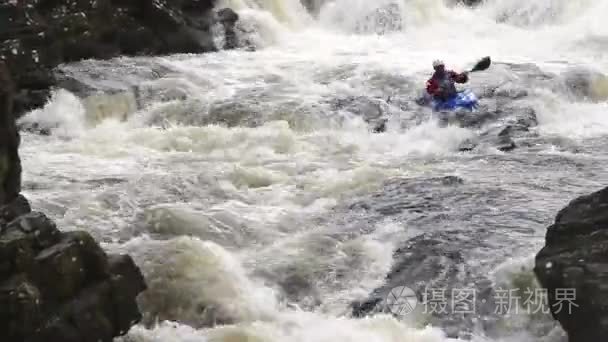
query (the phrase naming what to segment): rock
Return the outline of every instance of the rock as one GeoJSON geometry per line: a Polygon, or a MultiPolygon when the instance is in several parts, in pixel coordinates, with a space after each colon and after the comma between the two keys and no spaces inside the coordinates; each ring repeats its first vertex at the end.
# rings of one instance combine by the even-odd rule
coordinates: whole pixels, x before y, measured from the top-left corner
{"type": "Polygon", "coordinates": [[[20,275],[11,278],[4,282],[0,286],[0,317],[3,327],[3,334],[8,341],[17,341],[16,336],[23,336],[22,332],[32,328],[32,326],[37,326],[41,320],[41,301],[40,294],[35,286],[30,283],[24,275],[20,275]]]}
{"type": "Polygon", "coordinates": [[[132,325],[142,318],[135,300],[138,294],[146,288],[142,274],[129,256],[107,256],[87,232],[75,232],[61,233],[52,221],[41,213],[33,212],[19,217],[4,227],[0,233],[0,260],[9,260],[0,270],[0,330],[7,333],[7,341],[111,341],[115,337],[125,334],[132,325]]]}
{"type": "MultiPolygon", "coordinates": [[[[18,150],[20,142],[13,111],[14,87],[11,76],[5,62],[0,60],[0,329],[2,341],[13,342],[63,341],[70,342],[94,341],[111,342],[115,336],[124,335],[130,327],[142,318],[135,299],[146,287],[142,274],[129,256],[108,256],[87,232],[60,233],[53,221],[40,212],[33,212],[26,198],[19,194],[21,189],[21,168],[18,150]]],[[[44,87],[49,85],[39,71],[47,70],[42,67],[32,72],[13,59],[17,76],[21,86],[44,87]]],[[[21,19],[19,15],[23,1],[16,4],[0,4],[0,18],[8,16],[13,25],[21,19]]],[[[53,0],[35,2],[42,13],[52,7],[53,0]]],[[[27,25],[14,28],[29,33],[27,25]]],[[[5,27],[1,27],[0,37],[5,36],[5,27]]],[[[69,3],[75,6],[79,3],[69,3]]]]}
{"type": "Polygon", "coordinates": [[[428,279],[433,279],[437,282],[454,283],[459,272],[458,265],[463,262],[463,258],[459,250],[444,250],[445,242],[428,238],[423,235],[408,242],[407,246],[397,249],[394,254],[395,263],[391,271],[386,278],[386,285],[375,290],[366,301],[353,303],[353,316],[362,317],[375,311],[390,312],[389,308],[385,307],[382,303],[393,288],[406,285],[413,289],[418,293],[424,292],[424,287],[429,286],[428,279]]]}
{"type": "Polygon", "coordinates": [[[472,151],[478,146],[478,142],[471,139],[467,139],[461,143],[458,147],[458,151],[463,152],[467,152],[472,151]]]}
{"type": "MultiPolygon", "coordinates": [[[[215,19],[212,10],[216,0],[148,0],[134,1],[116,0],[78,1],[56,0],[25,0],[0,4],[0,17],[5,24],[0,29],[0,60],[7,63],[17,90],[14,97],[15,109],[18,115],[41,106],[48,100],[50,88],[57,85],[52,69],[62,63],[91,58],[106,59],[122,55],[140,55],[182,53],[199,53],[217,50],[213,40],[211,29],[215,19]]],[[[223,10],[221,20],[232,29],[239,16],[230,10],[223,10]]],[[[237,35],[233,35],[225,40],[232,44],[237,35]]],[[[227,35],[234,34],[234,30],[227,30],[227,35]]]]}
{"type": "Polygon", "coordinates": [[[114,291],[115,300],[116,328],[118,331],[119,335],[126,333],[133,324],[133,316],[139,320],[141,317],[136,300],[138,294],[146,289],[145,281],[142,274],[130,256],[124,255],[110,255],[108,260],[109,270],[112,277],[112,284],[114,291]]]}
{"type": "Polygon", "coordinates": [[[568,334],[570,342],[598,341],[603,340],[608,332],[608,290],[606,286],[608,279],[608,187],[591,194],[579,197],[571,202],[557,214],[555,221],[547,230],[545,246],[536,256],[535,273],[542,286],[547,288],[553,318],[557,319],[568,334]]]}
{"type": "Polygon", "coordinates": [[[387,120],[385,119],[377,121],[372,128],[372,132],[375,133],[381,133],[386,132],[386,128],[387,120]]]}
{"type": "Polygon", "coordinates": [[[94,283],[101,280],[109,275],[106,255],[88,234],[81,232],[64,233],[61,240],[55,244],[39,252],[34,261],[35,272],[33,276],[47,300],[60,301],[68,298],[89,283],[94,283]]]}
{"type": "Polygon", "coordinates": [[[536,114],[534,109],[517,103],[507,105],[504,105],[494,110],[469,113],[470,112],[458,112],[448,119],[443,119],[441,123],[445,125],[450,122],[460,125],[462,127],[475,128],[480,131],[479,135],[474,139],[468,139],[459,145],[458,151],[470,151],[482,146],[491,146],[500,151],[506,152],[511,151],[519,147],[524,146],[526,141],[536,136],[536,133],[530,129],[538,125],[536,114]]]}
{"type": "MultiPolygon", "coordinates": [[[[391,271],[387,274],[383,285],[376,289],[364,300],[352,303],[352,316],[361,317],[377,312],[390,312],[389,308],[385,307],[383,302],[393,287],[406,285],[419,293],[430,280],[443,283],[456,285],[456,277],[459,272],[457,265],[461,264],[463,257],[458,247],[451,247],[441,238],[428,235],[421,235],[409,241],[402,247],[395,251],[393,257],[394,261],[391,271]]],[[[448,176],[419,180],[406,178],[400,179],[395,179],[385,183],[381,192],[373,195],[374,201],[356,202],[349,206],[350,210],[364,209],[369,218],[376,212],[383,217],[388,217],[410,211],[415,216],[425,217],[443,210],[442,206],[436,199],[445,196],[444,189],[460,189],[464,184],[464,180],[456,176],[448,176]],[[391,199],[387,201],[376,199],[385,197],[391,199]],[[425,193],[425,196],[419,196],[418,193],[425,193]]]]}
{"type": "Polygon", "coordinates": [[[0,60],[0,205],[7,203],[15,199],[18,195],[21,189],[21,165],[18,150],[20,139],[18,132],[16,128],[13,113],[13,108],[14,88],[9,71],[5,63],[0,60]]]}
{"type": "Polygon", "coordinates": [[[300,0],[301,4],[305,7],[308,12],[316,16],[319,14],[321,8],[324,3],[324,0],[300,0]]]}
{"type": "MultiPolygon", "coordinates": [[[[520,276],[496,277],[497,266],[503,262],[489,266],[478,262],[483,254],[503,261],[511,256],[511,250],[497,247],[517,243],[515,237],[497,243],[495,239],[504,232],[511,232],[521,228],[521,222],[517,223],[522,211],[512,209],[511,203],[520,196],[499,187],[490,188],[474,179],[469,180],[454,176],[433,178],[419,176],[412,178],[396,178],[387,181],[374,193],[356,197],[334,209],[332,216],[338,218],[343,214],[345,219],[331,220],[332,224],[339,222],[345,225],[349,231],[358,231],[367,234],[386,222],[394,223],[411,236],[396,234],[389,238],[396,248],[393,253],[391,266],[381,284],[366,296],[358,298],[352,305],[352,316],[361,317],[381,312],[395,315],[399,319],[412,320],[422,324],[441,327],[448,337],[469,340],[472,334],[482,331],[489,340],[500,340],[507,328],[511,333],[514,326],[519,326],[517,317],[504,315],[495,311],[500,305],[500,289],[518,289],[520,298],[525,298],[524,291],[536,287],[532,271],[522,270],[520,276]],[[406,286],[416,293],[418,300],[416,308],[418,312],[407,316],[387,305],[388,293],[401,286],[406,286]],[[461,313],[454,312],[455,299],[467,294],[465,289],[475,290],[475,295],[462,302],[474,303],[475,312],[461,313]],[[497,225],[479,217],[488,207],[495,208],[510,218],[497,225]],[[441,312],[431,308],[440,302],[447,308],[441,312]],[[433,302],[432,288],[442,291],[433,302]],[[510,226],[500,227],[503,223],[510,226]]],[[[529,321],[530,316],[526,315],[524,320],[535,336],[545,336],[554,326],[550,316],[538,314],[529,321]]],[[[541,213],[529,214],[537,221],[541,213]]]]}
{"type": "Polygon", "coordinates": [[[363,96],[349,96],[345,97],[335,98],[328,102],[332,111],[348,113],[362,118],[369,126],[371,131],[375,133],[381,133],[386,131],[388,118],[390,97],[386,102],[384,99],[380,99],[363,96]]]}
{"type": "Polygon", "coordinates": [[[482,1],[483,0],[456,0],[455,2],[458,4],[462,4],[468,6],[475,6],[479,5],[482,1]]]}
{"type": "Polygon", "coordinates": [[[223,102],[219,102],[213,103],[210,107],[208,115],[203,123],[204,124],[217,124],[224,125],[228,127],[242,126],[249,127],[257,127],[263,125],[262,117],[262,113],[258,112],[255,108],[252,108],[246,103],[230,101],[225,101],[223,102]]]}
{"type": "Polygon", "coordinates": [[[55,224],[50,219],[40,212],[34,212],[21,216],[9,223],[3,233],[16,232],[21,232],[24,234],[31,234],[33,238],[31,242],[36,245],[34,246],[41,249],[46,248],[58,242],[59,231],[57,229],[55,224]]]}
{"type": "Polygon", "coordinates": [[[500,151],[504,152],[508,152],[513,150],[518,147],[517,146],[515,142],[508,137],[502,137],[498,143],[497,148],[500,151]]]}
{"type": "Polygon", "coordinates": [[[5,224],[13,220],[19,216],[24,215],[32,211],[29,203],[23,195],[19,195],[14,199],[0,208],[0,223],[5,224]]]}
{"type": "Polygon", "coordinates": [[[221,24],[223,25],[225,33],[225,40],[224,49],[234,49],[239,46],[238,39],[235,29],[236,22],[239,20],[238,14],[229,8],[225,8],[218,11],[218,17],[221,24]]]}

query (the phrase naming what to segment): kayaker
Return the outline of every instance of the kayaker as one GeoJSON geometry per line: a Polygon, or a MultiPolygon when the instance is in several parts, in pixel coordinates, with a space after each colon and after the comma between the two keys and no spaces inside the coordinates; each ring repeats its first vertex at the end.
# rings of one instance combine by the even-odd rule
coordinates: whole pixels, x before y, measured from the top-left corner
{"type": "Polygon", "coordinates": [[[426,83],[426,92],[435,99],[444,101],[456,95],[457,91],[454,83],[464,83],[468,82],[468,72],[460,73],[445,69],[445,65],[443,61],[439,60],[435,60],[433,63],[433,68],[435,71],[431,78],[426,83]]]}

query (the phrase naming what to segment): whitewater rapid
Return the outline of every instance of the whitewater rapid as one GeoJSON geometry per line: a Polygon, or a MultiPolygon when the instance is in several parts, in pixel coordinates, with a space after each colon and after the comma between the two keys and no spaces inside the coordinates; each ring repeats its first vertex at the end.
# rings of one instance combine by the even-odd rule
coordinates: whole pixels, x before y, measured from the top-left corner
{"type": "Polygon", "coordinates": [[[24,191],[34,207],[47,212],[62,229],[85,229],[102,241],[105,249],[131,254],[144,273],[149,289],[139,300],[145,319],[120,341],[270,341],[389,341],[442,342],[462,340],[485,341],[560,341],[560,333],[548,316],[518,315],[504,318],[494,326],[428,319],[424,316],[396,317],[381,315],[360,319],[351,317],[351,304],[381,287],[395,263],[396,250],[410,244],[423,255],[427,249],[415,245],[416,238],[440,241],[439,254],[456,251],[462,260],[455,266],[461,286],[482,278],[509,287],[514,278],[530,277],[534,255],[544,244],[544,230],[558,210],[572,198],[602,186],[608,179],[601,165],[607,161],[608,60],[604,52],[608,44],[608,33],[602,13],[608,12],[608,1],[490,1],[473,9],[433,0],[356,0],[314,1],[312,15],[296,0],[232,0],[221,3],[240,13],[240,38],[254,45],[257,51],[235,50],[206,54],[115,59],[108,64],[90,60],[64,69],[76,79],[105,91],[108,83],[120,89],[83,98],[64,90],[56,91],[47,106],[26,115],[21,124],[36,124],[51,131],[51,136],[23,132],[21,154],[24,166],[24,191]],[[463,70],[487,54],[495,61],[490,71],[471,76],[471,86],[481,93],[492,86],[495,94],[506,94],[506,104],[488,95],[483,104],[500,112],[533,110],[537,123],[520,148],[505,153],[489,142],[468,154],[457,147],[484,134],[486,126],[504,127],[502,117],[483,127],[443,126],[431,112],[411,105],[430,73],[431,60],[442,58],[452,69],[463,70]],[[583,89],[570,87],[567,72],[575,67],[593,73],[583,89]],[[387,131],[374,134],[369,128],[379,114],[387,119],[387,131]],[[394,179],[422,184],[402,192],[389,186],[394,179]],[[456,188],[435,181],[448,175],[464,183],[456,188]]]}

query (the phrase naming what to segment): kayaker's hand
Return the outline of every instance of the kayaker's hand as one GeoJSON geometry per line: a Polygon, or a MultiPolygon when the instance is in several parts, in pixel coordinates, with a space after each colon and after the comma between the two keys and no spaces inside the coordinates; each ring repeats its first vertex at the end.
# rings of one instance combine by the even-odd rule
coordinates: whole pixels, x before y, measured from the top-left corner
{"type": "Polygon", "coordinates": [[[469,71],[466,71],[461,74],[461,81],[465,83],[468,82],[469,78],[469,71]]]}

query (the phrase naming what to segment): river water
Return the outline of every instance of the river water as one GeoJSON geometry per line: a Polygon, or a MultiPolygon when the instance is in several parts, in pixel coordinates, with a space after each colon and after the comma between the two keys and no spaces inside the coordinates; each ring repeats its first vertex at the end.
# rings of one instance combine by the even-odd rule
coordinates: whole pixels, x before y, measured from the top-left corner
{"type": "Polygon", "coordinates": [[[47,107],[28,114],[21,122],[50,130],[51,136],[23,132],[24,192],[35,208],[49,214],[64,230],[83,229],[97,237],[109,252],[130,253],[144,272],[149,288],[139,301],[146,318],[121,341],[299,341],[303,342],[332,341],[563,341],[563,335],[547,314],[474,312],[447,315],[371,313],[365,318],[352,317],[351,303],[367,299],[374,290],[431,283],[480,291],[524,283],[534,288],[531,270],[535,253],[543,246],[544,232],[558,210],[574,197],[598,189],[607,182],[608,84],[608,28],[603,21],[608,8],[607,0],[489,0],[475,10],[434,0],[315,0],[309,12],[296,0],[237,0],[223,2],[241,15],[239,37],[257,50],[243,49],[205,54],[90,61],[60,67],[64,73],[99,93],[84,99],[64,90],[55,92],[47,107]],[[415,103],[436,59],[443,59],[450,69],[465,70],[482,56],[491,56],[494,64],[487,71],[471,74],[470,86],[481,98],[481,111],[447,124],[438,115],[415,103]],[[518,147],[511,151],[500,148],[496,132],[522,121],[524,128],[511,137],[518,147]],[[375,134],[371,128],[384,120],[386,130],[375,134]],[[474,148],[460,148],[473,141],[474,148]]]}

